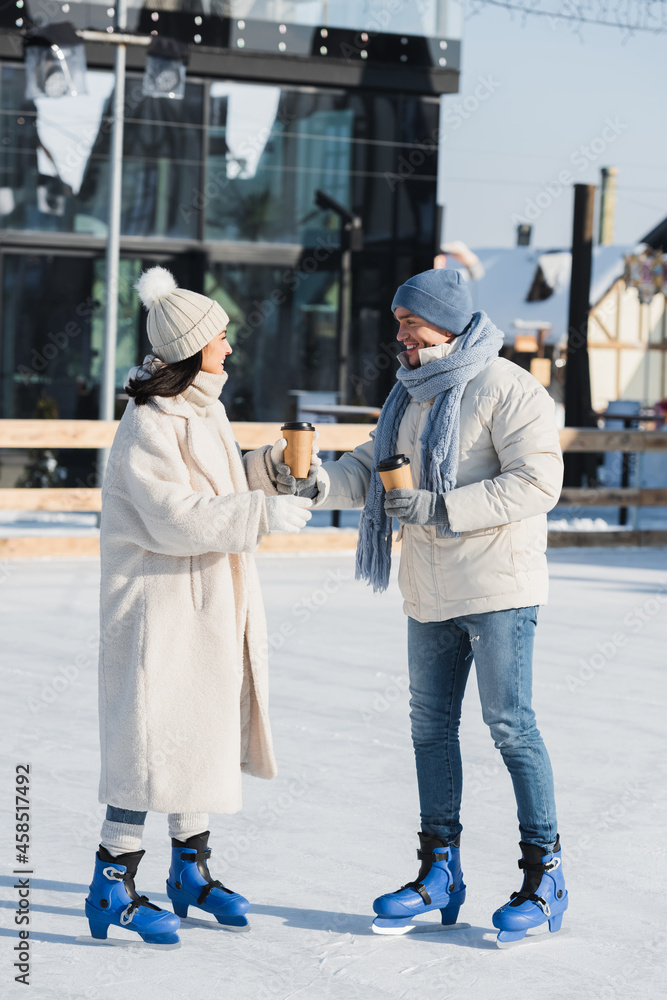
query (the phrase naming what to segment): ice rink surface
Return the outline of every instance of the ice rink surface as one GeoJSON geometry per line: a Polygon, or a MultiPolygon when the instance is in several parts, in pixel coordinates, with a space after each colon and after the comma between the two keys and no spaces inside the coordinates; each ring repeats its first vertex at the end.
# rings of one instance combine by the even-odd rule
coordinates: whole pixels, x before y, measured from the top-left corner
{"type": "MultiPolygon", "coordinates": [[[[520,884],[515,808],[510,780],[483,724],[473,676],[464,703],[462,734],[465,775],[462,860],[469,898],[460,915],[470,930],[381,938],[370,933],[373,897],[414,878],[418,808],[408,722],[405,621],[394,576],[389,592],[379,597],[353,579],[353,556],[260,558],[272,644],[271,712],[280,774],[272,783],[246,778],[243,813],[212,817],[212,874],[251,899],[251,931],[241,935],[184,921],[179,950],[159,951],[144,945],[113,947],[77,940],[89,933],[83,909],[104,809],[97,801],[98,759],[96,668],[98,563],[94,561],[8,561],[0,567],[3,705],[0,852],[0,997],[220,1000],[443,1000],[514,1000],[525,997],[637,1000],[665,996],[666,914],[666,830],[667,554],[665,550],[553,550],[551,602],[539,611],[534,686],[537,718],[553,760],[569,905],[561,932],[508,951],[497,951],[490,915],[520,884]],[[13,982],[17,891],[14,886],[13,768],[28,760],[32,770],[32,861],[31,984],[29,991],[13,982]]],[[[137,888],[164,906],[169,852],[165,816],[148,818],[137,888]]],[[[111,929],[114,940],[135,941],[129,931],[111,929]]]]}

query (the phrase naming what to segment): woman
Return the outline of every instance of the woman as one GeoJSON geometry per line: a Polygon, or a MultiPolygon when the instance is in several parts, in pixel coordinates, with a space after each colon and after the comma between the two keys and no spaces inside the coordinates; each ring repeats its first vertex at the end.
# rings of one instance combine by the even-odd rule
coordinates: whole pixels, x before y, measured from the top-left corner
{"type": "Polygon", "coordinates": [[[273,532],[298,532],[310,518],[308,498],[276,496],[268,474],[284,443],[242,457],[219,397],[226,380],[224,361],[232,350],[226,338],[227,315],[219,304],[202,295],[178,288],[170,272],[156,266],[144,274],[136,287],[148,312],[147,331],[154,353],[130,373],[127,389],[130,399],[113,443],[103,485],[101,535],[101,623],[99,697],[102,764],[99,799],[108,805],[86,909],[93,937],[106,938],[109,925],[123,925],[151,943],[177,943],[179,921],[193,905],[213,914],[221,924],[246,926],[248,901],[212,879],[208,869],[208,812],[233,813],[241,807],[241,771],[268,779],[276,774],[268,716],[266,625],[253,553],[263,535],[273,532]],[[146,810],[167,813],[173,852],[167,888],[175,913],[162,910],[134,891],[146,810]]]}

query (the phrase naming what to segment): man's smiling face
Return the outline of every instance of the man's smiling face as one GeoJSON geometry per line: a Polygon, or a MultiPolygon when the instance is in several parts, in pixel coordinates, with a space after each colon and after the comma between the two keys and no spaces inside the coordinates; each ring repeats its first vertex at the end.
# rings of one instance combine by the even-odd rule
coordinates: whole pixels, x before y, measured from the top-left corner
{"type": "Polygon", "coordinates": [[[417,367],[420,363],[418,350],[444,343],[448,343],[455,339],[455,335],[445,329],[436,326],[417,316],[404,307],[398,306],[395,310],[394,315],[399,324],[397,338],[404,346],[410,364],[417,367]]]}

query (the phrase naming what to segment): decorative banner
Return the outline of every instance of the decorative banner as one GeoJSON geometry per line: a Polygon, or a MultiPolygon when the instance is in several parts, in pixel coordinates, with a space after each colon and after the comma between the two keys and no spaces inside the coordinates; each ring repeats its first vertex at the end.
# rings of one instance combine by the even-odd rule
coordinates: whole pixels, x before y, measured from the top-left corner
{"type": "Polygon", "coordinates": [[[624,277],[627,287],[636,287],[642,303],[647,304],[651,302],[655,294],[663,291],[665,284],[665,272],[667,265],[667,259],[661,251],[648,250],[639,255],[629,255],[625,257],[626,264],[624,277]]]}

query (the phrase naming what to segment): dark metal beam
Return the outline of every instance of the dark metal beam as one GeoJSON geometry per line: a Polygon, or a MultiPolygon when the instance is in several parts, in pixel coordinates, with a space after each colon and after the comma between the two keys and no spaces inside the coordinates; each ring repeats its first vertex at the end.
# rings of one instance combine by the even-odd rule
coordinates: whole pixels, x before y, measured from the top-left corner
{"type": "MultiPolygon", "coordinates": [[[[565,389],[565,426],[592,426],[592,411],[588,343],[588,327],[590,307],[590,288],[591,282],[595,185],[574,184],[574,204],[567,354],[565,389]]],[[[567,486],[581,487],[584,474],[590,467],[590,461],[578,455],[568,455],[565,464],[565,481],[567,486]]]]}
{"type": "MultiPolygon", "coordinates": [[[[447,93],[457,93],[459,88],[459,71],[454,68],[442,68],[431,65],[410,65],[330,58],[283,54],[247,50],[243,51],[191,45],[188,75],[224,79],[234,79],[271,84],[332,87],[376,90],[438,96],[447,93]]],[[[113,68],[114,46],[90,42],[86,44],[87,63],[90,68],[113,68]]],[[[0,57],[23,61],[23,42],[19,32],[0,31],[0,57]]],[[[143,71],[145,64],[145,50],[129,46],[127,53],[127,68],[143,71]]]]}

